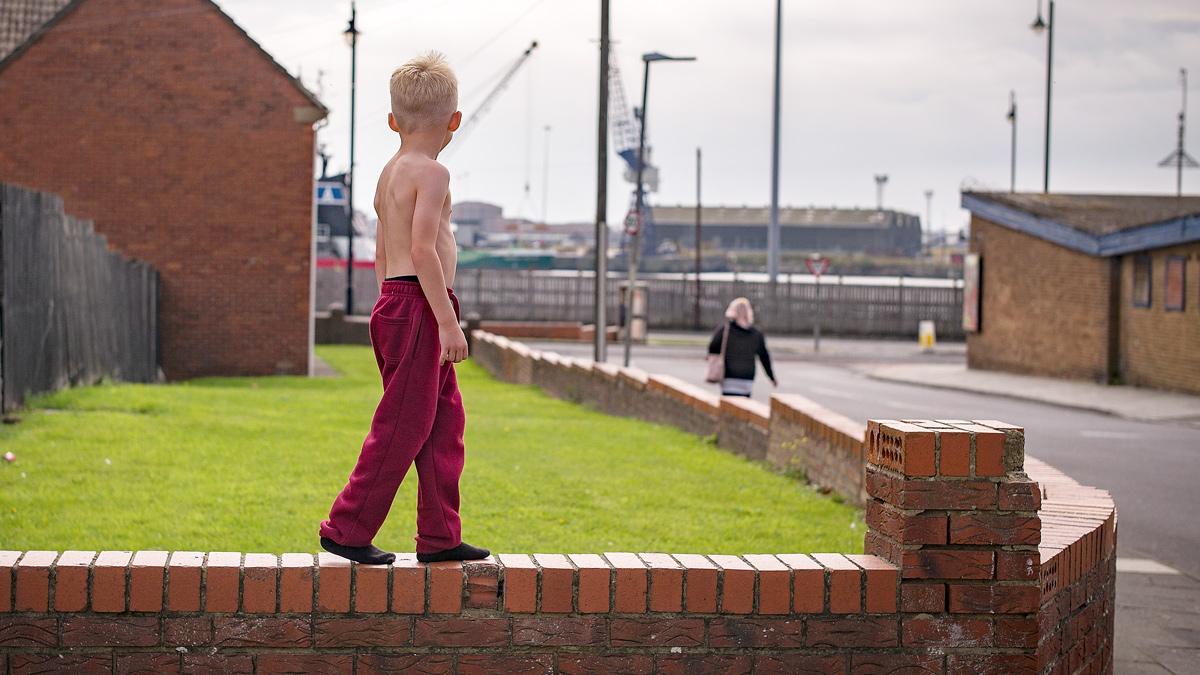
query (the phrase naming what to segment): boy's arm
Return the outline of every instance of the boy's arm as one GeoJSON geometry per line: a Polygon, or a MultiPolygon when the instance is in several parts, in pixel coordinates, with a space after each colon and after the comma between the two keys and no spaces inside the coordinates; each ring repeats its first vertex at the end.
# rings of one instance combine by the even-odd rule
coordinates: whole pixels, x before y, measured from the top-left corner
{"type": "Polygon", "coordinates": [[[383,231],[383,224],[381,219],[377,219],[376,242],[375,269],[375,275],[377,279],[377,285],[381,290],[383,281],[386,277],[386,265],[385,242],[386,238],[383,231]]]}
{"type": "Polygon", "coordinates": [[[467,344],[448,294],[440,259],[436,250],[436,243],[442,210],[448,195],[449,171],[436,162],[429,171],[423,173],[417,183],[414,210],[412,222],[411,257],[420,285],[438,323],[441,352],[440,362],[459,362],[467,357],[467,344]]]}

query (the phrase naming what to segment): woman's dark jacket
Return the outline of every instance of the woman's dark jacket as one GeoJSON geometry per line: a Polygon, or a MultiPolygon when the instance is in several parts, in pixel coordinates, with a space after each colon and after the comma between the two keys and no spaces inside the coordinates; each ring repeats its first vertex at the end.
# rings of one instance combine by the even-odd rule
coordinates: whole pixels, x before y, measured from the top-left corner
{"type": "MultiPolygon", "coordinates": [[[[753,380],[756,372],[755,357],[759,358],[769,379],[775,380],[769,353],[766,346],[764,334],[752,326],[747,329],[741,327],[734,320],[728,321],[729,333],[724,365],[726,378],[732,378],[753,380]]],[[[720,354],[725,325],[717,328],[710,341],[708,354],[720,354]]]]}

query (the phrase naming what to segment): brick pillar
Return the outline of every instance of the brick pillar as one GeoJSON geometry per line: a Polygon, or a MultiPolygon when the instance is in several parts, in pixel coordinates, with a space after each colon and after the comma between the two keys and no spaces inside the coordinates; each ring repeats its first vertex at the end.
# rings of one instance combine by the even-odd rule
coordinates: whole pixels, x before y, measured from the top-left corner
{"type": "Polygon", "coordinates": [[[865,552],[889,560],[901,570],[901,646],[945,655],[947,672],[1035,672],[1038,637],[1040,490],[1024,473],[1024,436],[1021,428],[995,421],[940,420],[868,421],[866,484],[867,494],[865,552]]]}

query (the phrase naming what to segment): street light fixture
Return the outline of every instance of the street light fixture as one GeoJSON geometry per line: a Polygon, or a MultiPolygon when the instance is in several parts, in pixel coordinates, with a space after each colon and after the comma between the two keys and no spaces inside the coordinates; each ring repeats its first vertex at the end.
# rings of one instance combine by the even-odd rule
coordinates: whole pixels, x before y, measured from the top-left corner
{"type": "Polygon", "coordinates": [[[348,213],[347,250],[347,279],[345,315],[354,315],[354,204],[353,200],[355,157],[356,71],[356,49],[359,32],[356,26],[356,5],[352,0],[350,17],[347,28],[342,32],[347,44],[351,49],[350,119],[350,128],[349,165],[346,177],[348,213]]]}
{"type": "Polygon", "coordinates": [[[1055,8],[1055,0],[1048,0],[1048,18],[1044,20],[1042,13],[1042,2],[1038,0],[1037,17],[1030,27],[1039,37],[1042,32],[1047,32],[1046,89],[1045,122],[1043,193],[1049,193],[1049,187],[1051,120],[1052,84],[1053,52],[1054,32],[1056,24],[1054,16],[1055,8]]]}
{"type": "Polygon", "coordinates": [[[638,255],[641,243],[640,239],[643,220],[644,194],[645,140],[648,117],[647,113],[649,68],[652,62],[667,61],[696,61],[696,56],[674,57],[657,52],[649,52],[642,55],[643,65],[643,86],[640,116],[639,147],[638,145],[635,198],[635,216],[636,228],[629,239],[628,262],[628,283],[625,301],[626,310],[626,324],[624,350],[624,365],[629,367],[632,347],[633,307],[634,292],[636,281],[638,255]]]}

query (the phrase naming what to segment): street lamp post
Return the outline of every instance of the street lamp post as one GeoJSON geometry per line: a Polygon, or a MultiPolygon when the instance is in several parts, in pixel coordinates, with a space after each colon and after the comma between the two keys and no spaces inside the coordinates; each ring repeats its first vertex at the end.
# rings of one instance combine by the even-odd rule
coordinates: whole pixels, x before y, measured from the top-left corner
{"type": "Polygon", "coordinates": [[[595,222],[594,303],[594,332],[593,357],[596,362],[607,361],[607,323],[606,312],[607,292],[606,288],[607,274],[607,201],[608,103],[609,74],[610,70],[609,0],[601,0],[600,22],[599,75],[597,133],[597,184],[595,222]]]}
{"type": "Polygon", "coordinates": [[[1010,91],[1010,107],[1007,114],[1007,118],[1011,126],[1010,157],[1010,193],[1015,193],[1016,160],[1017,144],[1017,107],[1015,97],[1015,91],[1010,91]]]}
{"type": "Polygon", "coordinates": [[[350,132],[349,165],[346,177],[347,190],[348,218],[347,277],[345,314],[351,316],[354,312],[354,258],[353,254],[354,234],[354,200],[355,137],[356,89],[356,48],[359,32],[356,26],[356,4],[352,1],[349,23],[343,34],[351,49],[350,117],[350,132]]]}
{"type": "Polygon", "coordinates": [[[642,55],[644,65],[643,76],[642,104],[640,109],[639,142],[637,160],[635,199],[635,230],[629,240],[628,261],[628,284],[625,301],[626,309],[626,324],[624,348],[624,365],[629,367],[632,347],[633,303],[637,272],[637,265],[641,232],[643,222],[644,194],[645,141],[647,124],[648,80],[651,62],[660,61],[694,61],[696,57],[672,57],[656,52],[649,52],[642,55]]]}
{"type": "Polygon", "coordinates": [[[1043,31],[1047,31],[1046,89],[1045,122],[1043,193],[1049,193],[1051,121],[1052,81],[1054,33],[1056,23],[1054,15],[1055,9],[1055,0],[1048,0],[1048,20],[1043,20],[1041,9],[1041,0],[1039,0],[1037,16],[1030,29],[1039,34],[1043,31]]]}

